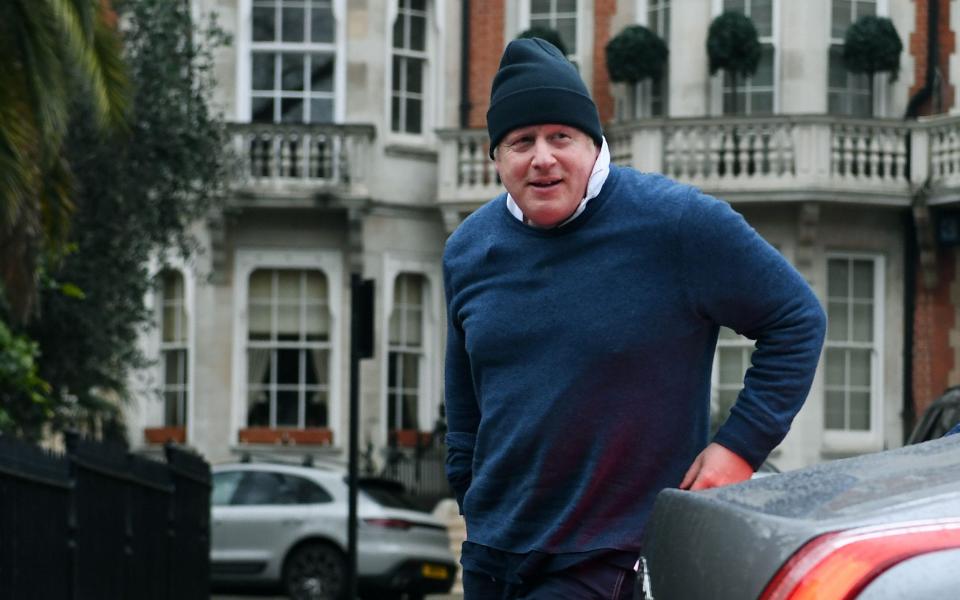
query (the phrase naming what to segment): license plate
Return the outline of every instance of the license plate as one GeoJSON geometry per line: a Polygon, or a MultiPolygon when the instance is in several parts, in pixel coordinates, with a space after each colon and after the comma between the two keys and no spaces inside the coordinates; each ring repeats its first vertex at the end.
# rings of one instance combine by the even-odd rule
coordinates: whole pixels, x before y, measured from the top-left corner
{"type": "Polygon", "coordinates": [[[426,564],[421,565],[421,574],[424,578],[431,579],[447,579],[449,574],[448,568],[442,565],[426,564]]]}

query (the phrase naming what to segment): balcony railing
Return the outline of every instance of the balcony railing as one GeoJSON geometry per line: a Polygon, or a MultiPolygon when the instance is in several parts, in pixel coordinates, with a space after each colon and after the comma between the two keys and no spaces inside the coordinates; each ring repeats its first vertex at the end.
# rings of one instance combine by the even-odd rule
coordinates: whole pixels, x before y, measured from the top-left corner
{"type": "Polygon", "coordinates": [[[366,188],[366,175],[364,167],[368,164],[370,148],[376,129],[371,125],[354,124],[348,125],[319,124],[232,124],[231,130],[234,149],[241,161],[242,178],[238,186],[242,188],[271,189],[278,191],[309,192],[335,190],[345,194],[363,194],[366,188]]]}
{"type": "MultiPolygon", "coordinates": [[[[854,202],[876,205],[909,205],[912,190],[930,177],[935,196],[960,198],[960,193],[951,195],[951,189],[960,191],[960,117],[939,117],[916,122],[880,119],[851,119],[821,115],[788,115],[762,118],[730,118],[664,119],[614,124],[605,130],[613,162],[647,171],[663,173],[731,201],[773,201],[812,200],[854,202]]],[[[487,139],[485,130],[447,130],[439,133],[441,144],[438,195],[441,204],[467,207],[486,201],[503,190],[487,154],[487,139]]]]}

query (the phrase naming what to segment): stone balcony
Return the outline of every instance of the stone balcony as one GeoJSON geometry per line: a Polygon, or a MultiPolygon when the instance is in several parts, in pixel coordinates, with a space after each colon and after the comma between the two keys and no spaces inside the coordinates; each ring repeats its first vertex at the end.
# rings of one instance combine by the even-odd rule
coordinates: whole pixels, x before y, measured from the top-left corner
{"type": "MultiPolygon", "coordinates": [[[[947,116],[915,121],[840,118],[826,115],[783,115],[763,118],[691,118],[648,120],[613,124],[605,129],[613,162],[647,171],[663,173],[734,203],[815,201],[901,207],[910,206],[914,190],[930,179],[930,205],[960,200],[960,117],[947,116]]],[[[438,200],[450,222],[503,191],[487,152],[486,130],[440,130],[438,200]]]]}
{"type": "Polygon", "coordinates": [[[260,206],[310,206],[323,199],[345,200],[368,197],[367,172],[375,129],[373,125],[359,124],[236,124],[229,126],[234,153],[239,159],[239,176],[233,184],[238,203],[260,206]]]}

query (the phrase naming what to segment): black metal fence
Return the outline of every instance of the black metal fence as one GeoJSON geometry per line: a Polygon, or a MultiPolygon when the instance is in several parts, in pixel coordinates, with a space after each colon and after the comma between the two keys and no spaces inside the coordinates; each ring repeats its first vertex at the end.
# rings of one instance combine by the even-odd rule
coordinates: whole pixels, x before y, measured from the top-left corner
{"type": "Polygon", "coordinates": [[[386,461],[381,476],[402,483],[407,491],[420,501],[425,508],[432,508],[438,500],[453,495],[445,474],[446,447],[442,434],[418,437],[414,447],[399,447],[395,443],[387,447],[386,461]]]}
{"type": "Polygon", "coordinates": [[[124,447],[92,442],[72,435],[67,437],[67,454],[55,454],[0,436],[0,598],[32,598],[76,600],[109,598],[157,600],[208,599],[210,466],[202,457],[172,446],[165,447],[166,464],[130,454],[124,447]]]}

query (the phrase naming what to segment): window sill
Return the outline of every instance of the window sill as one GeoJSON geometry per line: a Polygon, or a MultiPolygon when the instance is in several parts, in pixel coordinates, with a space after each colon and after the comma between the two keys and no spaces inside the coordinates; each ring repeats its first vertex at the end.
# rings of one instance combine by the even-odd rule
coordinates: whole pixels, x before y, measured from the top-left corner
{"type": "Polygon", "coordinates": [[[144,428],[144,440],[149,444],[164,444],[168,442],[183,444],[186,442],[186,430],[184,426],[165,426],[163,427],[148,427],[144,428]]]}
{"type": "Polygon", "coordinates": [[[333,435],[331,430],[327,428],[308,428],[304,429],[292,428],[249,427],[238,430],[238,438],[240,443],[253,444],[296,445],[315,445],[330,446],[333,441],[333,435]]]}

